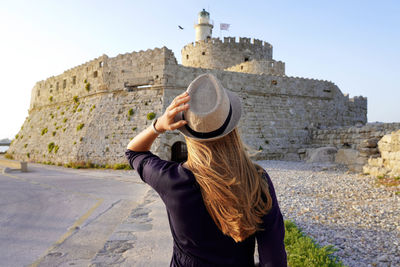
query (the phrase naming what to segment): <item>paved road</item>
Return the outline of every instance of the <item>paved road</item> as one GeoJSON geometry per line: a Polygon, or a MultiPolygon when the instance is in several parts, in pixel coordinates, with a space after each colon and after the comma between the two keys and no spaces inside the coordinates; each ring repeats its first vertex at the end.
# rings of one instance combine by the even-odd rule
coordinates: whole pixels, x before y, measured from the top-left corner
{"type": "Polygon", "coordinates": [[[29,173],[15,172],[0,174],[0,266],[88,266],[94,257],[99,258],[97,254],[104,246],[121,223],[127,220],[133,211],[145,202],[149,189],[133,171],[93,170],[77,170],[60,167],[35,164],[29,164],[29,173]]]}

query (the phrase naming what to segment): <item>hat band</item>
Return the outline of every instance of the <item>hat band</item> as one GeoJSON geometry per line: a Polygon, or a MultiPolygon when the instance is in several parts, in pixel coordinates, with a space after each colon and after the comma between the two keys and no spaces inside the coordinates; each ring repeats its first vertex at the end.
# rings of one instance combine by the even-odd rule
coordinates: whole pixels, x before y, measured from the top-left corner
{"type": "MultiPolygon", "coordinates": [[[[229,113],[225,121],[221,127],[213,131],[209,132],[198,132],[192,129],[186,124],[184,125],[187,130],[192,136],[202,139],[207,139],[211,138],[216,137],[224,132],[228,125],[230,121],[232,113],[232,108],[230,104],[230,108],[229,113]]],[[[185,120],[183,112],[182,113],[182,119],[185,120]]]]}

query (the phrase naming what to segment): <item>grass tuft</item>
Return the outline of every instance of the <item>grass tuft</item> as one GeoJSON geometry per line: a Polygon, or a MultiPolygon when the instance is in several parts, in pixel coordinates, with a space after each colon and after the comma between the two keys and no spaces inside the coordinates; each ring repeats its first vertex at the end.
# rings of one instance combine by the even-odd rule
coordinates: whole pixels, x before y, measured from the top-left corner
{"type": "Polygon", "coordinates": [[[298,227],[292,222],[287,220],[285,223],[285,240],[284,240],[288,258],[288,265],[293,267],[297,266],[334,267],[340,267],[345,266],[332,254],[336,250],[331,246],[326,246],[322,247],[316,243],[313,239],[309,237],[304,235],[298,227]]]}

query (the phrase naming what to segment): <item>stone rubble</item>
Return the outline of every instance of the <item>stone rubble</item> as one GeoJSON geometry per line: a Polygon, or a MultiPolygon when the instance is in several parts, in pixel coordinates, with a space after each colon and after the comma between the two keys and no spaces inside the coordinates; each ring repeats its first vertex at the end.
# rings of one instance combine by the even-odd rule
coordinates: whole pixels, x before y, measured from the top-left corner
{"type": "Polygon", "coordinates": [[[298,162],[272,161],[260,161],[259,163],[267,170],[274,184],[281,210],[285,218],[294,222],[309,236],[322,246],[332,245],[338,250],[334,253],[345,265],[358,267],[367,266],[400,266],[400,201],[399,188],[388,188],[378,185],[373,178],[356,174],[350,174],[344,168],[334,164],[309,164],[298,162]]]}
{"type": "Polygon", "coordinates": [[[377,143],[380,153],[380,157],[371,158],[368,160],[368,164],[364,166],[363,171],[365,173],[375,177],[395,177],[400,178],[400,130],[383,136],[381,140],[377,143]]]}

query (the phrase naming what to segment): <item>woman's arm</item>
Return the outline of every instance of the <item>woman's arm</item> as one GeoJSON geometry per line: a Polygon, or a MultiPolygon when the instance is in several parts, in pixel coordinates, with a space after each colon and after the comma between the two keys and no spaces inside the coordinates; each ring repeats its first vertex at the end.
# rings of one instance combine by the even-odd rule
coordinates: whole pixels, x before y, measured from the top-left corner
{"type": "MultiPolygon", "coordinates": [[[[190,105],[186,103],[191,99],[187,92],[184,93],[176,97],[168,107],[162,116],[158,118],[156,122],[155,127],[158,132],[164,132],[168,130],[174,130],[183,126],[187,123],[184,119],[177,122],[174,121],[174,118],[179,112],[187,110],[190,105]]],[[[141,132],[131,140],[126,149],[139,152],[145,151],[149,151],[153,142],[159,135],[153,131],[152,126],[150,126],[141,132]]]]}

